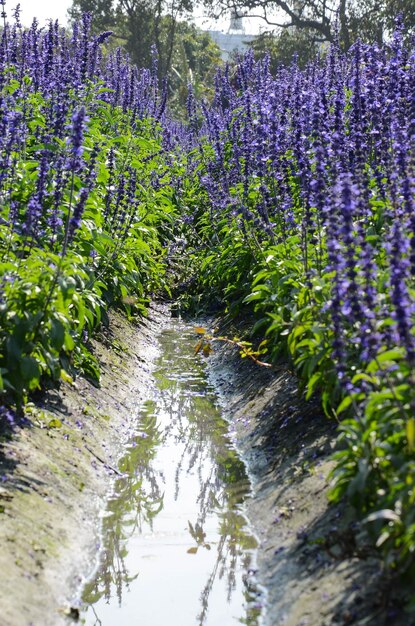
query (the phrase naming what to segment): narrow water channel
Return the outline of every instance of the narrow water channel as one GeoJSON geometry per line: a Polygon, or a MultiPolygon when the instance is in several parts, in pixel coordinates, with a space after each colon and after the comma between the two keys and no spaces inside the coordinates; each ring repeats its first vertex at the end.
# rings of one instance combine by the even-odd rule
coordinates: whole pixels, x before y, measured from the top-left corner
{"type": "Polygon", "coordinates": [[[146,403],[140,415],[137,431],[119,465],[124,476],[117,481],[104,518],[102,560],[94,578],[87,584],[83,595],[84,609],[81,614],[81,623],[91,626],[231,626],[236,623],[257,626],[260,622],[259,598],[251,577],[256,541],[250,533],[241,508],[250,486],[243,466],[227,437],[227,424],[222,418],[214,392],[207,383],[202,359],[194,355],[194,332],[178,320],[160,335],[161,353],[155,374],[156,384],[153,399],[146,403]]]}

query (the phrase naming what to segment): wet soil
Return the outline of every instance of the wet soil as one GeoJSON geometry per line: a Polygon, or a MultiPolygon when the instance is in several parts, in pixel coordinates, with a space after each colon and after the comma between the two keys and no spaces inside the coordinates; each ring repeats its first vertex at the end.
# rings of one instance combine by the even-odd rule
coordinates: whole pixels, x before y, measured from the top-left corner
{"type": "Polygon", "coordinates": [[[158,346],[155,338],[167,319],[167,314],[161,309],[153,309],[148,319],[134,326],[118,315],[112,315],[109,330],[94,340],[94,350],[101,363],[102,378],[99,389],[80,377],[74,385],[64,383],[58,391],[50,392],[33,406],[30,425],[17,431],[10,440],[1,442],[0,453],[0,626],[56,626],[73,623],[78,615],[77,604],[84,580],[91,573],[100,542],[100,518],[117,472],[117,463],[134,426],[139,408],[151,392],[153,366],[158,354],[158,346]]]}
{"type": "Polygon", "coordinates": [[[330,471],[334,465],[330,457],[336,445],[336,424],[324,417],[317,402],[304,402],[299,393],[296,378],[284,367],[278,371],[265,369],[248,360],[241,360],[237,350],[214,343],[214,351],[208,361],[210,379],[218,393],[229,421],[235,445],[246,465],[252,484],[252,495],[247,504],[247,514],[260,541],[258,556],[258,581],[267,591],[267,606],[264,613],[264,626],[328,626],[353,624],[357,626],[410,626],[414,621],[403,611],[396,589],[384,575],[381,561],[375,557],[362,527],[354,521],[352,512],[343,505],[329,505],[330,471]]]}

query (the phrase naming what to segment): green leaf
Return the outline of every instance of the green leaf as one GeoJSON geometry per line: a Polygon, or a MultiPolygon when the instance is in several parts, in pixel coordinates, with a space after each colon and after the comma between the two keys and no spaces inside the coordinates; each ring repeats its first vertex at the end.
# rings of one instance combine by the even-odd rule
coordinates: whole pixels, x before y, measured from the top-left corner
{"type": "Polygon", "coordinates": [[[330,418],[334,417],[333,416],[332,401],[332,397],[331,393],[327,390],[324,390],[322,394],[322,402],[323,410],[326,416],[330,418]]]}
{"type": "Polygon", "coordinates": [[[61,368],[60,373],[60,379],[68,383],[73,384],[73,378],[68,373],[65,369],[61,368]]]}
{"type": "Polygon", "coordinates": [[[383,531],[376,541],[376,547],[380,547],[391,537],[391,533],[387,530],[383,531]]]}
{"type": "Polygon", "coordinates": [[[336,413],[339,414],[347,410],[351,405],[353,400],[352,395],[351,397],[350,395],[345,397],[337,408],[336,413]]]}
{"type": "Polygon", "coordinates": [[[318,388],[323,376],[321,372],[318,371],[313,374],[308,382],[307,387],[306,400],[309,400],[313,394],[318,388]]]}
{"type": "Polygon", "coordinates": [[[36,359],[32,357],[28,356],[23,356],[20,361],[20,370],[24,379],[27,381],[38,381],[40,374],[40,368],[38,363],[36,359]]]}
{"type": "Polygon", "coordinates": [[[65,336],[65,327],[63,323],[58,319],[54,318],[51,322],[51,329],[50,336],[53,347],[59,352],[64,344],[65,336]]]}
{"type": "Polygon", "coordinates": [[[64,344],[65,349],[67,352],[71,352],[74,348],[75,347],[75,343],[73,338],[70,332],[66,331],[65,333],[64,344]]]}
{"type": "Polygon", "coordinates": [[[366,371],[369,373],[373,373],[382,370],[388,369],[392,363],[401,360],[405,357],[405,350],[402,348],[394,348],[378,354],[376,358],[371,361],[367,367],[366,371]]]}

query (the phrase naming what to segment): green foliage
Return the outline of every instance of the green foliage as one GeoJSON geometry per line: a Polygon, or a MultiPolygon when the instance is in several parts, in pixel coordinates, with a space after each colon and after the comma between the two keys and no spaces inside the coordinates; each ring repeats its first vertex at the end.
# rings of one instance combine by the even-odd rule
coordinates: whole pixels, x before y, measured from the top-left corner
{"type": "MultiPolygon", "coordinates": [[[[176,210],[170,185],[171,167],[167,168],[161,148],[161,132],[153,120],[137,122],[132,127],[129,115],[99,99],[101,88],[91,86],[86,99],[90,119],[87,134],[84,139],[86,159],[90,157],[95,146],[99,148],[96,166],[96,185],[88,197],[80,227],[68,242],[66,227],[82,190],[83,182],[81,174],[75,174],[63,184],[59,218],[64,226],[56,231],[46,217],[36,236],[22,236],[10,221],[12,205],[21,207],[14,220],[24,220],[29,199],[35,191],[38,178],[39,155],[43,149],[65,157],[67,142],[55,138],[49,145],[39,144],[34,137],[44,123],[43,112],[48,105],[39,94],[32,94],[26,101],[22,97],[21,108],[30,106],[33,134],[28,139],[24,153],[16,153],[15,171],[7,197],[0,207],[0,218],[3,224],[0,233],[0,404],[22,404],[29,394],[51,381],[57,382],[80,370],[98,385],[99,381],[99,364],[91,352],[89,340],[95,328],[107,318],[107,311],[110,306],[122,307],[129,316],[145,313],[150,294],[168,288],[165,277],[165,242],[171,235],[176,210]],[[116,176],[125,171],[134,172],[140,182],[133,201],[136,207],[127,230],[116,212],[116,198],[109,207],[109,215],[105,216],[109,179],[108,156],[113,150],[116,176]],[[159,184],[152,184],[156,175],[159,184]]],[[[52,210],[54,196],[53,173],[49,169],[45,198],[44,215],[52,210]]],[[[10,92],[12,80],[6,87],[10,92]]]]}
{"type": "Polygon", "coordinates": [[[176,34],[172,50],[171,65],[169,69],[169,83],[170,99],[169,104],[170,110],[180,117],[184,113],[188,92],[188,85],[191,84],[196,98],[209,98],[213,96],[214,79],[218,66],[222,63],[220,49],[208,33],[198,29],[195,25],[180,21],[176,26],[176,34]]]}
{"type": "MultiPolygon", "coordinates": [[[[29,132],[22,143],[11,148],[12,172],[0,194],[0,405],[22,405],[31,393],[59,380],[68,380],[79,370],[99,385],[99,364],[91,351],[90,337],[104,320],[110,307],[120,307],[130,316],[144,314],[151,295],[161,293],[177,296],[181,307],[196,313],[222,310],[230,317],[248,314],[253,321],[248,339],[204,336],[197,347],[207,354],[213,341],[226,341],[239,348],[243,356],[272,366],[280,359],[291,362],[307,399],[317,394],[327,415],[340,421],[340,433],[331,499],[347,497],[364,519],[388,565],[398,571],[412,571],[414,545],[415,381],[406,350],[395,345],[390,263],[385,248],[396,213],[389,211],[391,202],[375,191],[379,181],[369,181],[367,212],[349,229],[347,257],[343,255],[342,271],[330,269],[326,245],[327,227],[315,207],[306,205],[301,191],[299,157],[286,146],[278,164],[284,184],[280,187],[273,171],[277,160],[264,162],[260,173],[249,173],[250,145],[244,130],[261,122],[239,102],[226,120],[226,129],[215,129],[213,147],[202,137],[195,138],[199,112],[195,111],[183,151],[169,138],[167,151],[163,145],[163,131],[154,119],[138,120],[127,107],[111,105],[103,99],[103,85],[86,83],[81,91],[69,90],[68,125],[80,98],[87,111],[88,126],[82,139],[84,169],[62,167],[68,174],[58,179],[56,162],[68,163],[70,139],[53,137],[44,140],[51,103],[37,91],[25,92],[31,82],[11,65],[5,73],[2,96],[12,101],[13,111],[27,117],[29,132]],[[339,304],[336,312],[341,321],[336,330],[332,306],[341,277],[366,299],[369,292],[377,293],[368,320],[348,315],[339,304]],[[30,201],[37,195],[42,157],[47,153],[50,165],[42,183],[42,207],[35,233],[26,228],[30,201]],[[69,237],[69,226],[83,195],[88,169],[97,177],[83,207],[82,221],[69,237]],[[373,333],[387,338],[387,348],[360,347],[357,342],[373,333]],[[365,243],[374,267],[366,273],[362,261],[365,243]],[[209,202],[209,178],[218,184],[213,202],[209,202]],[[49,218],[59,190],[59,204],[54,225],[49,218]],[[278,208],[281,190],[288,199],[288,210],[278,208]],[[336,340],[342,347],[341,357],[333,351],[336,340]],[[268,210],[260,202],[265,199],[261,186],[266,187],[268,210]]],[[[160,37],[166,36],[179,90],[189,78],[200,93],[216,52],[200,34],[175,24],[184,37],[176,50],[167,36],[173,23],[160,21],[160,37]],[[173,52],[181,58],[176,66],[173,52]],[[204,76],[200,82],[193,72],[204,76]]],[[[354,105],[350,87],[345,91],[346,111],[354,105]]],[[[184,91],[176,98],[177,111],[183,103],[184,91]]],[[[316,165],[312,159],[307,176],[314,176],[316,165]]],[[[393,253],[409,262],[408,251],[393,253]]],[[[346,241],[335,242],[343,252],[346,241]]],[[[412,299],[414,285],[407,285],[412,299]]]]}
{"type": "Polygon", "coordinates": [[[268,340],[267,346],[271,359],[275,361],[282,356],[291,360],[308,399],[317,392],[322,392],[323,409],[331,417],[338,400],[340,391],[336,372],[331,359],[332,332],[328,320],[321,316],[321,311],[330,296],[331,277],[330,273],[309,277],[304,272],[302,256],[295,257],[295,250],[299,251],[298,236],[291,236],[285,243],[270,247],[266,252],[265,263],[255,276],[250,294],[244,300],[255,304],[255,312],[260,316],[252,331],[263,332],[268,340]]]}
{"type": "Polygon", "coordinates": [[[170,109],[182,117],[185,107],[188,83],[192,84],[196,94],[204,97],[213,91],[214,76],[221,59],[220,49],[207,32],[202,31],[193,24],[183,20],[192,4],[189,0],[181,0],[173,6],[167,0],[163,2],[132,0],[128,7],[122,3],[115,4],[112,0],[73,0],[69,13],[71,20],[80,19],[83,12],[89,12],[92,17],[92,26],[95,33],[112,30],[113,34],[106,46],[111,50],[121,45],[128,51],[133,62],[140,67],[151,67],[153,60],[151,50],[155,45],[158,59],[158,75],[161,82],[167,76],[170,95],[170,109]]]}
{"type": "MultiPolygon", "coordinates": [[[[340,420],[338,450],[334,456],[336,464],[332,477],[334,485],[330,497],[334,502],[345,496],[363,518],[377,548],[383,553],[387,566],[399,572],[412,572],[415,540],[415,484],[414,480],[415,422],[415,383],[402,347],[381,352],[365,365],[350,345],[350,358],[351,385],[358,390],[345,396],[332,358],[333,330],[326,308],[332,297],[333,272],[314,270],[317,257],[309,246],[309,262],[313,269],[305,272],[299,234],[288,236],[282,243],[262,245],[260,254],[251,223],[229,219],[213,224],[207,211],[199,220],[200,232],[206,245],[198,250],[197,275],[194,286],[210,303],[215,297],[229,315],[253,311],[255,320],[250,333],[265,338],[260,350],[272,364],[281,359],[291,361],[307,400],[318,393],[326,415],[340,420]]],[[[208,352],[213,336],[199,342],[198,348],[208,352]]],[[[376,259],[380,269],[386,263],[384,252],[381,248],[376,259]]],[[[382,227],[378,221],[381,210],[379,205],[373,215],[381,233],[382,227]]],[[[369,235],[373,244],[378,236],[371,231],[369,235]]],[[[379,271],[379,282],[386,281],[383,272],[379,271]]],[[[382,323],[387,326],[391,321],[385,318],[382,323]]]]}
{"type": "Polygon", "coordinates": [[[319,49],[318,44],[308,32],[288,29],[277,32],[265,32],[260,35],[251,43],[256,57],[260,58],[266,54],[269,54],[271,71],[275,73],[279,66],[284,65],[286,66],[292,63],[294,58],[296,58],[299,66],[304,67],[314,59],[319,49]]]}
{"type": "MultiPolygon", "coordinates": [[[[182,196],[182,209],[192,218],[185,222],[182,234],[191,253],[183,263],[186,293],[180,300],[191,309],[195,302],[200,310],[219,308],[230,316],[241,315],[253,320],[250,331],[252,340],[260,344],[261,352],[251,352],[255,359],[274,364],[281,360],[290,362],[306,398],[318,397],[327,416],[339,422],[339,435],[330,497],[333,502],[346,497],[364,522],[388,568],[396,572],[412,575],[414,571],[415,521],[415,379],[403,347],[382,348],[378,354],[363,355],[361,345],[354,340],[359,322],[349,321],[345,314],[342,330],[345,348],[342,366],[347,383],[340,385],[338,361],[332,351],[335,338],[330,308],[334,295],[335,273],[328,265],[325,232],[311,206],[310,211],[313,233],[297,227],[303,220],[303,208],[295,175],[290,178],[294,228],[277,223],[270,234],[259,223],[260,216],[257,206],[257,180],[253,177],[244,188],[237,182],[228,191],[231,205],[217,210],[207,202],[199,180],[203,178],[205,161],[212,149],[205,144],[197,156],[198,165],[194,170],[194,182],[182,196]],[[235,205],[247,207],[235,216],[235,205]]],[[[385,311],[392,310],[389,283],[390,267],[384,244],[391,220],[386,200],[372,198],[363,236],[370,245],[376,272],[368,279],[362,271],[355,278],[363,294],[367,288],[366,279],[379,296],[378,313],[371,322],[370,332],[388,335],[395,322],[385,311]]],[[[204,335],[196,348],[209,354],[211,341],[225,341],[240,347],[237,339],[204,335]]],[[[361,244],[355,239],[353,254],[357,260],[362,256],[361,244]]],[[[232,155],[224,141],[225,171],[232,155]]],[[[239,343],[251,351],[252,341],[239,343]]],[[[241,354],[253,358],[242,349],[241,354]]]]}
{"type": "Polygon", "coordinates": [[[0,306],[0,363],[3,385],[3,393],[9,393],[19,402],[27,392],[40,388],[41,382],[48,378],[56,381],[61,379],[64,369],[70,368],[73,359],[83,348],[80,342],[84,331],[91,331],[101,316],[101,301],[98,289],[88,289],[89,275],[83,268],[80,256],[72,252],[63,259],[50,252],[35,249],[21,262],[19,258],[0,264],[4,274],[3,300],[0,306]]]}

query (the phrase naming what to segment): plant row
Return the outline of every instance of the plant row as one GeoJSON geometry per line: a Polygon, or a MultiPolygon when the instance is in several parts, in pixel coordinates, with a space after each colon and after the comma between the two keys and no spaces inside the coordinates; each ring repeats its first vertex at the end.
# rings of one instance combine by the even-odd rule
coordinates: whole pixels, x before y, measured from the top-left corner
{"type": "Polygon", "coordinates": [[[188,103],[191,149],[188,153],[188,177],[195,182],[184,191],[187,219],[183,221],[192,277],[186,276],[184,302],[190,307],[201,301],[224,306],[231,315],[246,311],[255,314],[252,336],[265,337],[260,350],[270,362],[290,358],[308,398],[318,392],[326,413],[339,422],[339,443],[331,499],[337,500],[346,495],[363,519],[393,571],[413,571],[415,543],[415,185],[415,50],[399,22],[390,43],[382,47],[356,44],[345,54],[334,44],[324,56],[302,70],[294,63],[271,76],[266,58],[257,63],[250,52],[234,67],[227,67],[216,76],[216,90],[213,103],[196,102],[190,89],[188,103]]]}
{"type": "Polygon", "coordinates": [[[47,29],[39,29],[36,20],[28,31],[21,29],[17,13],[14,25],[3,30],[0,48],[0,385],[1,422],[13,421],[13,408],[19,410],[30,393],[53,381],[67,379],[79,369],[98,382],[99,366],[90,349],[90,336],[112,305],[144,312],[150,293],[164,284],[164,242],[169,236],[175,208],[170,182],[172,168],[162,144],[161,121],[166,99],[157,89],[156,67],[138,72],[119,51],[104,58],[100,48],[111,33],[90,37],[90,18],[87,14],[70,34],[52,22],[47,29]]]}

